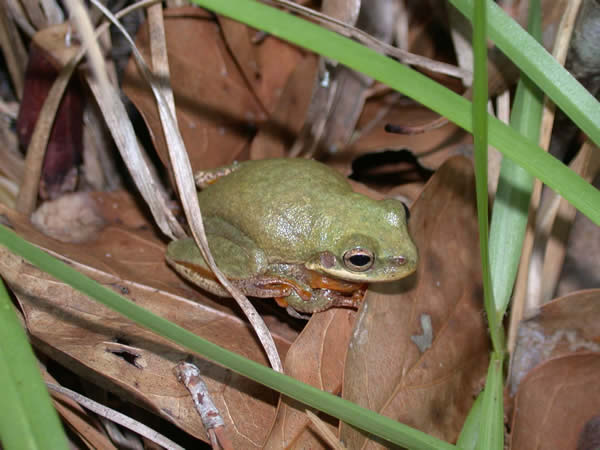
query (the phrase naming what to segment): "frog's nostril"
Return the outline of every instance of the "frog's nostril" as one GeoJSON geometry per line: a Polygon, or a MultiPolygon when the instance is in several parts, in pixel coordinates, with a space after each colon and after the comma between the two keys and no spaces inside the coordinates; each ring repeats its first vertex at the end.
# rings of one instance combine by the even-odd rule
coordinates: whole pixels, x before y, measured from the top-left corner
{"type": "Polygon", "coordinates": [[[396,265],[404,265],[406,262],[406,258],[403,256],[397,256],[392,258],[392,262],[396,265]]]}

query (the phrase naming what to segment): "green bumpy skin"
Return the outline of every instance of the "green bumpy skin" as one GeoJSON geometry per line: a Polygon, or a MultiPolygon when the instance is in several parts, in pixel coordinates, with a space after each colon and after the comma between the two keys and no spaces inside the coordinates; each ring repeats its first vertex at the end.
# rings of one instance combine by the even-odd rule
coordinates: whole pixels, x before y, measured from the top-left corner
{"type": "MultiPolygon", "coordinates": [[[[319,162],[303,159],[272,159],[243,162],[208,174],[227,173],[204,189],[198,195],[210,249],[218,266],[229,279],[247,295],[263,297],[274,296],[273,290],[265,287],[277,279],[289,280],[311,291],[305,280],[293,279],[294,274],[307,269],[336,279],[358,283],[383,282],[397,280],[414,272],[417,264],[417,250],[408,233],[404,205],[396,199],[376,201],[353,191],[347,180],[338,172],[319,162]]],[[[192,239],[171,242],[167,251],[167,261],[181,274],[203,288],[218,295],[230,296],[212,277],[189,268],[207,266],[192,239]]],[[[301,298],[294,292],[285,291],[289,305],[298,311],[314,312],[337,306],[330,295],[322,295],[324,290],[314,289],[311,299],[301,298]]]]}

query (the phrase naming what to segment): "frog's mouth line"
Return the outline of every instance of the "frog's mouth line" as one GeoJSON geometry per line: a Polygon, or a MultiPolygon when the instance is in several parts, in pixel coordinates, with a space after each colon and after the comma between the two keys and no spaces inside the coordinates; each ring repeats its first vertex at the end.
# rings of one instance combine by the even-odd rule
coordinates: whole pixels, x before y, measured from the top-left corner
{"type": "MultiPolygon", "coordinates": [[[[310,302],[313,297],[315,290],[320,290],[327,296],[331,298],[332,303],[325,309],[336,306],[357,308],[365,293],[368,283],[360,282],[352,282],[330,277],[322,273],[304,268],[297,275],[301,275],[302,283],[290,278],[273,276],[256,277],[250,284],[240,284],[238,280],[230,279],[230,282],[247,295],[257,297],[272,297],[276,299],[283,299],[291,294],[294,290],[298,296],[306,302],[310,302]],[[302,282],[309,286],[310,290],[303,288],[302,282]]],[[[184,261],[167,258],[177,271],[189,279],[191,273],[195,273],[221,287],[225,293],[225,289],[210,270],[202,266],[184,261]]]]}
{"type": "Polygon", "coordinates": [[[307,268],[312,271],[317,271],[337,280],[343,280],[348,283],[364,283],[385,282],[396,281],[406,277],[415,272],[417,264],[409,260],[405,265],[395,267],[395,270],[391,270],[382,272],[381,275],[375,275],[371,272],[367,271],[363,272],[352,272],[348,270],[338,269],[329,269],[312,265],[307,265],[307,268]]]}

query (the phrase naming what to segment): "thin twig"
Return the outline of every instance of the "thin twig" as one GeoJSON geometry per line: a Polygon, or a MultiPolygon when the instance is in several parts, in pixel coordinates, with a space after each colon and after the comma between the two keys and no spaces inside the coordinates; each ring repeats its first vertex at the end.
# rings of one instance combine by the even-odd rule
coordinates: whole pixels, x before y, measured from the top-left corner
{"type": "MultiPolygon", "coordinates": [[[[234,448],[229,439],[224,432],[225,423],[213,401],[206,385],[202,379],[199,368],[194,364],[187,362],[180,362],[174,369],[175,374],[180,382],[184,384],[189,391],[197,411],[201,418],[204,428],[213,441],[212,431],[218,440],[221,447],[226,450],[230,450],[234,448]]],[[[215,447],[213,442],[213,448],[215,447]]]]}
{"type": "Polygon", "coordinates": [[[74,391],[55,384],[46,382],[46,386],[51,390],[67,396],[82,406],[91,411],[128,429],[133,431],[146,438],[168,449],[179,450],[183,450],[183,448],[161,434],[145,425],[117,411],[88,398],[74,391]]]}

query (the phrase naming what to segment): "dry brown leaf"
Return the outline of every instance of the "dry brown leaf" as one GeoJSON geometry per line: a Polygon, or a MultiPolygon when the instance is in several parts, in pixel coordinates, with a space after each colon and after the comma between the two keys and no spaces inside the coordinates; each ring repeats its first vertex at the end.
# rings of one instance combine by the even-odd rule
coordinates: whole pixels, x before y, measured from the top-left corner
{"type": "MultiPolygon", "coordinates": [[[[246,82],[221,38],[219,28],[210,15],[200,9],[188,7],[165,11],[164,22],[171,78],[180,130],[194,171],[228,164],[236,158],[243,159],[241,155],[253,133],[252,126],[266,118],[262,108],[248,88],[246,82]]],[[[155,101],[149,89],[139,75],[134,63],[130,59],[124,76],[123,90],[140,111],[150,131],[156,148],[163,162],[169,168],[168,155],[155,101]]],[[[147,25],[143,25],[137,35],[136,44],[146,59],[149,54],[147,25]]]]}
{"type": "MultiPolygon", "coordinates": [[[[520,262],[512,297],[511,314],[508,335],[508,342],[507,346],[510,353],[514,352],[519,325],[524,316],[539,307],[541,298],[535,291],[536,284],[534,280],[538,272],[535,262],[534,247],[536,228],[531,224],[541,221],[536,216],[539,208],[542,191],[542,185],[539,179],[535,179],[530,199],[529,209],[532,213],[522,247],[520,262]]],[[[559,25],[557,29],[559,33],[553,45],[552,56],[561,64],[565,63],[574,24],[582,0],[551,2],[562,11],[559,25]]],[[[555,116],[555,104],[545,96],[544,106],[540,128],[539,146],[548,152],[552,133],[555,116]]]]}
{"type": "Polygon", "coordinates": [[[312,82],[316,68],[317,60],[316,56],[311,54],[299,61],[297,67],[289,77],[275,108],[268,121],[260,126],[260,130],[253,140],[250,150],[250,159],[262,159],[286,156],[294,138],[301,129],[311,96],[312,82]]]}
{"type": "MultiPolygon", "coordinates": [[[[82,137],[84,97],[79,80],[73,78],[68,83],[57,110],[48,113],[45,103],[53,97],[55,79],[62,75],[61,69],[79,50],[79,46],[69,46],[65,42],[68,25],[64,24],[44,29],[33,36],[25,78],[25,88],[17,121],[17,130],[21,147],[28,149],[27,160],[27,175],[39,179],[39,195],[44,199],[54,199],[65,193],[75,190],[78,177],[78,169],[83,149],[82,137]],[[35,148],[43,143],[38,141],[40,135],[34,132],[40,125],[36,122],[47,123],[51,130],[47,143],[43,142],[44,149],[38,157],[43,158],[43,168],[41,174],[37,173],[40,168],[37,158],[30,153],[29,147],[35,148]]],[[[38,192],[31,192],[36,200],[38,192]]],[[[38,179],[33,187],[37,189],[38,179]]]]}
{"type": "MultiPolygon", "coordinates": [[[[38,347],[75,372],[155,412],[198,438],[206,439],[202,426],[186,390],[175,378],[171,370],[188,352],[142,328],[35,269],[20,258],[4,251],[0,260],[0,273],[18,296],[30,334],[38,347]]],[[[95,241],[77,245],[60,243],[39,233],[21,216],[6,208],[0,209],[16,232],[30,241],[59,255],[77,269],[157,314],[215,343],[266,365],[266,358],[251,329],[228,306],[233,302],[226,300],[221,304],[211,301],[175,275],[164,263],[165,244],[157,239],[147,223],[141,224],[135,213],[129,211],[135,203],[122,193],[106,195],[99,207],[121,211],[125,218],[123,226],[114,222],[102,230],[95,241]]],[[[261,446],[275,417],[277,397],[272,391],[205,360],[199,360],[198,364],[218,408],[223,412],[227,430],[236,448],[253,448],[261,446]]],[[[284,355],[290,342],[275,336],[280,352],[284,355]]]]}
{"type": "MultiPolygon", "coordinates": [[[[456,440],[487,369],[489,345],[483,311],[473,168],[469,160],[458,156],[445,163],[432,178],[415,204],[410,222],[410,230],[419,250],[420,260],[416,274],[399,282],[371,286],[364,304],[359,312],[348,352],[344,376],[343,397],[451,443],[456,440]]],[[[342,423],[340,439],[349,449],[382,447],[360,432],[342,423]]]]}
{"type": "MultiPolygon", "coordinates": [[[[344,309],[331,309],[321,313],[313,315],[307,325],[289,349],[284,365],[287,374],[299,380],[325,391],[336,394],[340,391],[342,382],[344,359],[355,317],[355,311],[344,309]]],[[[278,409],[276,419],[265,446],[268,449],[294,448],[295,449],[308,448],[312,449],[327,448],[319,434],[315,429],[305,412],[306,406],[289,398],[282,397],[278,409]]]]}
{"type": "Polygon", "coordinates": [[[55,200],[45,202],[31,215],[31,221],[34,226],[48,236],[63,242],[70,242],[75,243],[89,241],[95,238],[97,234],[104,226],[104,219],[98,210],[96,203],[90,193],[84,192],[77,192],[64,195],[55,200]]]}
{"type": "Polygon", "coordinates": [[[262,68],[259,61],[258,52],[259,47],[252,42],[249,34],[253,32],[249,27],[242,23],[221,15],[217,16],[219,25],[225,41],[230,50],[232,55],[240,67],[248,83],[252,84],[260,81],[262,68]]]}
{"type": "Polygon", "coordinates": [[[554,358],[535,368],[522,382],[517,395],[512,425],[511,450],[530,450],[534,449],[555,450],[575,449],[581,432],[585,424],[600,413],[600,384],[597,377],[600,372],[600,354],[584,352],[554,358]]]}
{"type": "Polygon", "coordinates": [[[383,109],[390,108],[385,116],[378,120],[372,130],[361,137],[348,151],[354,156],[373,151],[387,149],[407,149],[414,153],[421,165],[429,169],[436,170],[451,156],[469,154],[470,144],[473,139],[466,132],[455,125],[450,123],[438,129],[432,130],[422,134],[410,135],[394,134],[386,132],[383,127],[387,124],[397,124],[408,127],[421,125],[432,121],[439,117],[436,113],[420,105],[415,104],[411,101],[399,100],[390,105],[388,96],[383,95],[371,99],[366,103],[361,117],[357,126],[358,130],[368,125],[383,109]]]}
{"type": "Polygon", "coordinates": [[[257,31],[241,23],[218,15],[218,19],[226,44],[230,49],[232,56],[239,65],[248,83],[268,114],[273,113],[285,87],[287,79],[295,71],[297,66],[306,56],[303,50],[273,36],[268,35],[257,44],[253,43],[252,40],[257,31]]]}
{"type": "Polygon", "coordinates": [[[580,291],[564,297],[556,299],[542,306],[537,315],[520,323],[515,351],[511,362],[510,387],[513,394],[517,392],[520,382],[536,366],[551,358],[585,350],[600,352],[600,288],[590,290],[580,291]]]}

